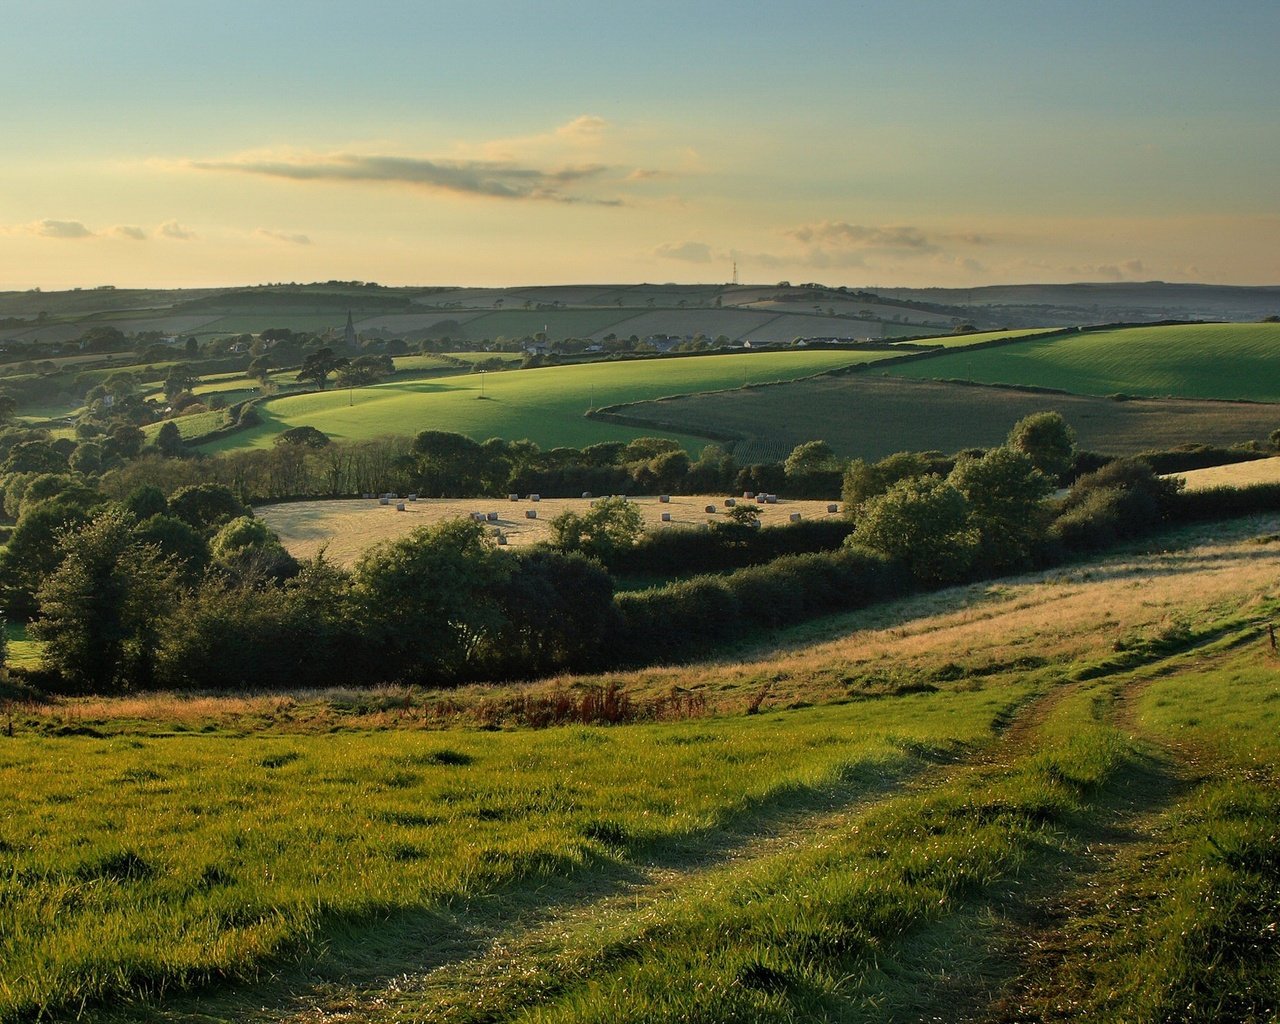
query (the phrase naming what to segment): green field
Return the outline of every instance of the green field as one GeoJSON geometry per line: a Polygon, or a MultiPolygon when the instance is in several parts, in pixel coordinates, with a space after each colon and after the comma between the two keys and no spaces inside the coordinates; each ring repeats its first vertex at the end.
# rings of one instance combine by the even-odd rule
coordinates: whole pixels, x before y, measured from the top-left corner
{"type": "Polygon", "coordinates": [[[1273,595],[1280,557],[1275,516],[1166,537],[1152,549],[1070,569],[933,593],[807,625],[728,661],[511,688],[68,700],[14,707],[14,736],[0,735],[0,1022],[63,1017],[108,1021],[291,1019],[592,1021],[718,1021],[1018,1019],[1265,1021],[1280,982],[1272,935],[1280,913],[1280,865],[1276,858],[1279,685],[1262,621],[1280,612],[1273,595]],[[705,711],[670,721],[539,730],[515,726],[494,709],[611,682],[642,701],[677,691],[706,697],[705,711]]]}
{"type": "MultiPolygon", "coordinates": [[[[1028,414],[1046,410],[1060,412],[1075,429],[1080,447],[1119,455],[1169,448],[1186,443],[1234,444],[1252,439],[1265,439],[1280,423],[1280,405],[1173,399],[1137,399],[1125,401],[892,377],[871,372],[818,378],[723,393],[700,394],[633,404],[615,411],[651,423],[654,430],[737,438],[732,449],[739,464],[782,460],[798,444],[820,437],[843,457],[879,458],[901,450],[940,450],[946,452],[1001,444],[1015,422],[1028,414]]],[[[883,373],[918,368],[916,363],[887,367],[883,373]]]]}
{"type": "Polygon", "coordinates": [[[1051,328],[1042,328],[1038,329],[1030,329],[980,332],[954,335],[946,335],[928,338],[921,343],[951,349],[959,349],[992,342],[1020,338],[1031,337],[1052,330],[1051,328]]]}
{"type": "Polygon", "coordinates": [[[893,367],[893,375],[917,378],[954,379],[1054,388],[1078,394],[1102,396],[1113,394],[1227,399],[1280,402],[1280,324],[1214,324],[1186,326],[1144,327],[1083,333],[968,353],[949,354],[893,367]]]}
{"type": "MultiPolygon", "coordinates": [[[[588,408],[698,391],[736,388],[745,384],[798,378],[886,357],[883,351],[794,351],[596,363],[507,372],[398,381],[356,391],[280,397],[258,406],[264,423],[214,443],[219,450],[250,446],[268,447],[277,433],[297,425],[311,425],[338,439],[358,439],[393,434],[412,434],[425,429],[456,431],[481,439],[493,436],[532,440],[545,447],[586,444],[644,436],[646,431],[593,421],[584,416],[588,408]]],[[[682,435],[679,439],[695,453],[706,440],[682,435]]]]}

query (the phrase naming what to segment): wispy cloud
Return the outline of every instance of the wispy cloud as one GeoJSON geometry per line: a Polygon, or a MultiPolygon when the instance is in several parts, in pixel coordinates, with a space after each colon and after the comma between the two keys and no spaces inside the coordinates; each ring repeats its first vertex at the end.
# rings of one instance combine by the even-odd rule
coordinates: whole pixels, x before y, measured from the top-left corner
{"type": "Polygon", "coordinates": [[[131,240],[140,241],[146,240],[148,236],[142,228],[136,226],[126,225],[117,225],[110,229],[110,234],[119,237],[131,240]]]}
{"type": "Polygon", "coordinates": [[[50,219],[43,219],[30,226],[31,232],[42,237],[61,239],[81,239],[94,237],[94,233],[80,221],[69,221],[50,219]]]}
{"type": "Polygon", "coordinates": [[[175,220],[170,220],[160,225],[158,229],[159,234],[166,238],[174,240],[186,241],[191,240],[197,237],[195,233],[175,220]]]}
{"type": "Polygon", "coordinates": [[[304,246],[312,244],[312,240],[307,234],[283,232],[264,228],[259,228],[253,233],[260,237],[280,242],[304,246]]]}
{"type": "Polygon", "coordinates": [[[666,243],[657,247],[653,254],[661,258],[679,260],[698,263],[707,263],[712,261],[712,251],[710,246],[705,243],[690,241],[675,243],[666,243]]]}
{"type": "Polygon", "coordinates": [[[583,114],[558,127],[554,131],[556,136],[573,140],[592,139],[597,138],[605,132],[609,126],[608,122],[602,117],[583,114]]]}
{"type": "Polygon", "coordinates": [[[508,162],[468,160],[438,160],[410,157],[338,153],[330,155],[297,156],[286,159],[265,159],[248,156],[222,160],[191,161],[188,165],[200,170],[239,173],[298,181],[316,181],[396,184],[462,195],[509,200],[533,200],[613,206],[621,205],[621,200],[595,198],[572,191],[580,185],[603,176],[610,169],[604,164],[576,165],[550,170],[508,162]]]}
{"type": "Polygon", "coordinates": [[[839,249],[875,250],[901,252],[936,252],[939,246],[929,239],[921,229],[910,226],[898,226],[882,227],[858,225],[845,222],[826,221],[816,224],[804,225],[785,233],[806,245],[839,249]]]}

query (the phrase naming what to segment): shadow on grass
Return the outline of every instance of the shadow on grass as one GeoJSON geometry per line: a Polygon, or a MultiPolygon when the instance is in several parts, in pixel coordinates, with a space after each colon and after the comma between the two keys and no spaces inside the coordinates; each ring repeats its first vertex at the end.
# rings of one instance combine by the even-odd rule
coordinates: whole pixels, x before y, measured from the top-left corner
{"type": "Polygon", "coordinates": [[[651,884],[660,873],[702,871],[740,857],[770,853],[770,843],[816,817],[847,811],[884,796],[930,766],[954,762],[963,756],[963,749],[904,742],[901,756],[888,762],[850,764],[828,785],[785,785],[709,827],[683,836],[656,840],[633,838],[611,821],[591,822],[583,831],[585,859],[539,857],[517,881],[432,908],[381,907],[358,915],[330,914],[318,920],[313,937],[281,950],[275,961],[258,966],[252,976],[218,977],[207,975],[176,979],[195,991],[174,995],[175,979],[142,982],[128,1003],[116,995],[108,1005],[83,1010],[77,1019],[113,1024],[270,1020],[296,1015],[323,1017],[343,1002],[346,991],[375,992],[405,975],[418,975],[481,955],[499,938],[651,884]]]}

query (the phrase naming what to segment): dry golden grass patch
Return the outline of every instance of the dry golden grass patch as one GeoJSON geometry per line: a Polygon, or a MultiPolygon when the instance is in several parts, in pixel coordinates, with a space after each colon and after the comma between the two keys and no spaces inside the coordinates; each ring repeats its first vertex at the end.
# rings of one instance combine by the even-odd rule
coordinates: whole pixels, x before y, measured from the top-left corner
{"type": "Polygon", "coordinates": [[[1184,478],[1186,482],[1186,491],[1196,491],[1225,486],[1244,487],[1255,484],[1265,484],[1280,483],[1280,456],[1228,465],[1217,466],[1170,475],[1184,478]]]}
{"type": "MultiPolygon", "coordinates": [[[[313,558],[323,547],[330,561],[351,566],[367,548],[380,541],[400,538],[416,528],[475,513],[497,513],[498,521],[487,524],[505,535],[510,545],[525,546],[551,539],[550,521],[565,511],[585,512],[593,499],[545,498],[533,503],[523,495],[515,503],[506,498],[426,499],[404,502],[405,512],[398,512],[395,503],[383,507],[377,499],[311,501],[264,506],[255,513],[280,536],[285,547],[297,558],[313,558]],[[537,519],[528,519],[527,511],[536,511],[537,519]]],[[[643,513],[646,529],[691,528],[726,519],[725,495],[671,496],[669,503],[661,503],[656,495],[630,498],[643,513]],[[669,523],[660,520],[664,511],[673,517],[669,523]],[[713,515],[704,511],[709,504],[717,508],[713,515]]],[[[759,509],[763,525],[785,525],[796,512],[806,519],[830,517],[829,502],[779,499],[777,504],[761,505],[736,499],[759,509]]]]}
{"type": "Polygon", "coordinates": [[[441,691],[384,687],[363,691],[330,690],[220,697],[161,694],[134,697],[57,700],[31,712],[75,722],[114,721],[181,722],[187,729],[210,723],[233,727],[252,719],[257,728],[310,731],[320,728],[432,728],[477,722],[484,707],[521,693],[534,696],[614,684],[638,699],[652,699],[678,690],[702,695],[709,713],[740,713],[764,692],[764,708],[837,701],[874,693],[876,681],[903,684],[926,681],[955,686],[998,685],[1013,672],[1061,669],[1112,655],[1120,642],[1206,617],[1245,612],[1280,591],[1280,543],[1258,543],[1280,531],[1280,516],[1271,515],[1182,531],[1178,545],[1117,556],[1089,564],[951,588],[807,624],[728,659],[599,675],[560,676],[529,683],[476,684],[441,691]]]}

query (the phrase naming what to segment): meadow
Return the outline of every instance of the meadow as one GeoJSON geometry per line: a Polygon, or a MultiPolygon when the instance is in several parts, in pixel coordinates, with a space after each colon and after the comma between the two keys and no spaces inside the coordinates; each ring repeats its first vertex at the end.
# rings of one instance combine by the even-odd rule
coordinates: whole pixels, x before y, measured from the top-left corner
{"type": "MultiPolygon", "coordinates": [[[[496,512],[499,517],[490,528],[502,532],[511,546],[527,546],[552,540],[551,520],[569,510],[581,514],[590,509],[593,500],[578,498],[543,498],[535,504],[522,495],[520,502],[492,499],[422,499],[405,503],[405,512],[398,512],[395,505],[381,506],[377,500],[326,500],[293,502],[258,507],[254,514],[278,534],[285,547],[298,559],[310,559],[323,550],[327,559],[341,565],[352,565],[372,544],[404,536],[412,530],[476,512],[496,512]],[[527,511],[536,511],[536,519],[526,518],[527,511]]],[[[713,522],[726,522],[724,495],[671,495],[669,503],[661,503],[655,495],[629,499],[641,510],[646,530],[691,529],[713,522]],[[718,512],[709,515],[704,508],[713,504],[718,512]],[[669,523],[661,520],[663,512],[672,515],[669,523]]],[[[775,505],[751,505],[758,510],[762,526],[788,524],[793,513],[808,518],[830,518],[829,501],[781,500],[775,505]]]]}
{"type": "MultiPolygon", "coordinates": [[[[517,371],[395,381],[362,389],[275,398],[257,407],[263,423],[210,444],[206,450],[269,446],[280,431],[302,425],[314,426],[335,439],[354,440],[393,434],[405,435],[428,429],[461,432],[476,438],[530,439],[544,447],[582,446],[605,440],[631,440],[647,431],[591,421],[583,414],[594,407],[697,391],[739,387],[747,384],[808,376],[885,358],[883,351],[787,351],[579,364],[517,371]]],[[[696,454],[707,440],[670,434],[696,454]]]]}
{"type": "Polygon", "coordinates": [[[985,350],[951,354],[893,367],[894,376],[945,380],[949,379],[1053,388],[1078,394],[1101,396],[1116,394],[1280,402],[1280,324],[1258,323],[1141,327],[1085,332],[985,350]]]}
{"type": "Polygon", "coordinates": [[[688,718],[623,726],[475,731],[503,687],[217,698],[66,699],[15,708],[15,736],[0,736],[0,1020],[24,1020],[46,1010],[104,1020],[323,1020],[340,1013],[368,1020],[706,1020],[1048,1018],[1072,1008],[1086,1019],[1164,1020],[1183,1011],[1207,1020],[1230,991],[1235,1020],[1264,1020],[1278,981],[1266,925],[1280,915],[1274,849],[1277,681],[1264,623],[1280,611],[1274,595],[1280,545],[1256,542],[1280,527],[1274,516],[1189,531],[1084,566],[942,591],[819,622],[746,646],[724,661],[533,684],[579,697],[606,683],[638,696],[679,690],[707,698],[688,718]]]}
{"type": "Polygon", "coordinates": [[[928,338],[920,343],[947,349],[961,349],[993,342],[1027,338],[1053,330],[1052,328],[1041,328],[1037,329],[1026,329],[995,331],[984,331],[950,335],[943,335],[928,338]]]}
{"type": "MultiPolygon", "coordinates": [[[[1127,401],[905,378],[898,373],[920,372],[947,357],[939,356],[856,373],[719,392],[665,398],[611,409],[633,422],[650,424],[653,430],[733,438],[732,452],[740,463],[783,459],[796,444],[821,437],[841,456],[876,459],[900,450],[940,450],[945,452],[1001,444],[1014,422],[1037,411],[1059,411],[1074,428],[1081,448],[1117,454],[1169,448],[1186,443],[1232,444],[1266,437],[1280,425],[1280,405],[1177,399],[1135,399],[1127,401]]],[[[1016,351],[1021,345],[992,352],[1016,351]]]]}

